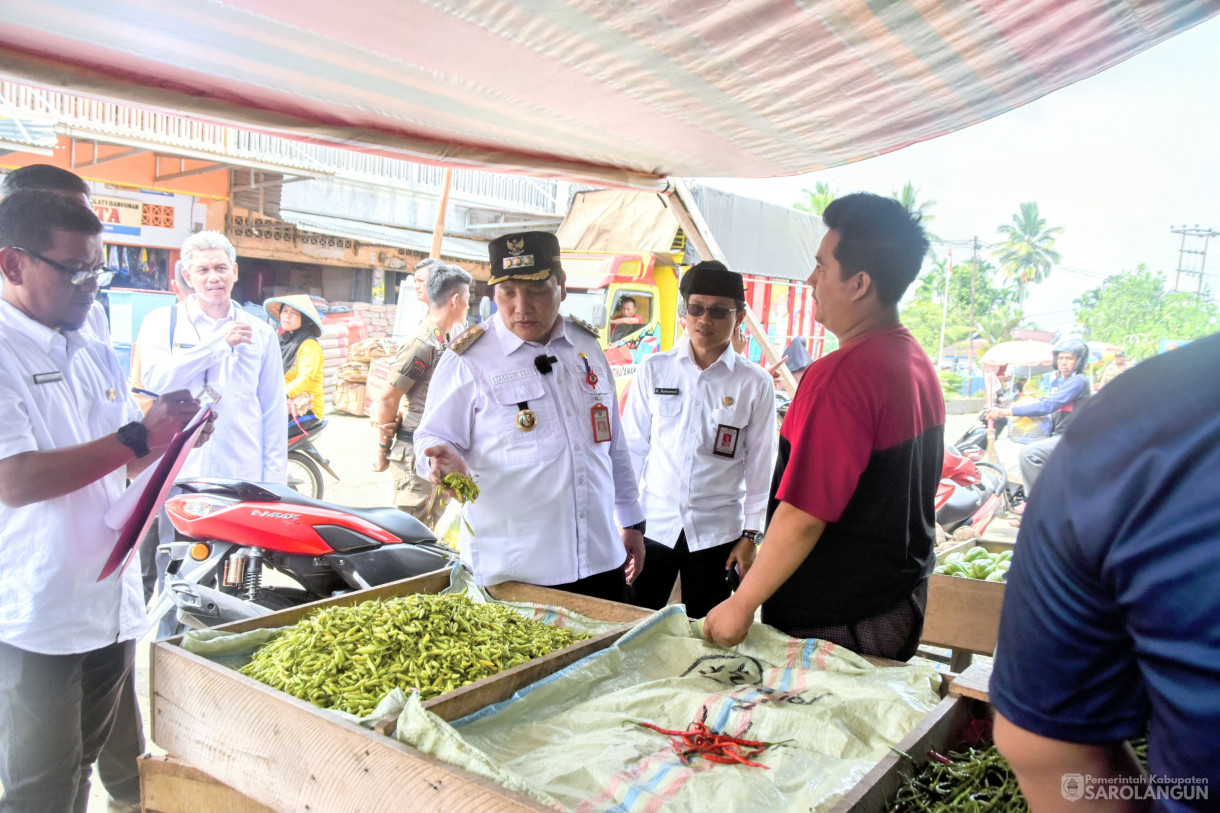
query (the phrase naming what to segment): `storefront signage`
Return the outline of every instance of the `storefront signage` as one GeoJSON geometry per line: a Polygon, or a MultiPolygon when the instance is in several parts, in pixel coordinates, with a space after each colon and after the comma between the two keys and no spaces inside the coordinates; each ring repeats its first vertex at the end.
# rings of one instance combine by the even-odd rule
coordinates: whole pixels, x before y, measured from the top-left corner
{"type": "Polygon", "coordinates": [[[139,235],[143,221],[143,203],[137,200],[98,196],[94,196],[91,201],[96,214],[103,224],[105,234],[139,235]]]}

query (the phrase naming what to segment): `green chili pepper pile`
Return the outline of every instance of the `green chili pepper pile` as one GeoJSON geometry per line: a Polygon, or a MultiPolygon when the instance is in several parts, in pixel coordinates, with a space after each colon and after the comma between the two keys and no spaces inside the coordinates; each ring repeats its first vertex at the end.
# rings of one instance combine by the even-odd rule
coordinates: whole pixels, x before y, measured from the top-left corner
{"type": "Polygon", "coordinates": [[[987,748],[972,748],[952,752],[946,757],[930,751],[928,763],[900,788],[890,809],[891,813],[980,813],[984,811],[1000,811],[1018,813],[1029,809],[1010,766],[993,745],[987,748]]]}
{"type": "Polygon", "coordinates": [[[965,553],[957,552],[949,554],[943,563],[935,568],[934,573],[959,577],[979,579],[994,582],[1006,582],[1007,573],[1011,563],[1012,551],[1004,551],[994,555],[981,547],[975,546],[965,553]]]}
{"type": "Polygon", "coordinates": [[[452,472],[442,478],[443,486],[453,491],[459,501],[463,503],[473,502],[479,496],[480,490],[474,479],[467,474],[452,472]]]}
{"type": "Polygon", "coordinates": [[[302,619],[257,651],[241,673],[319,706],[366,717],[393,688],[418,689],[425,700],[563,648],[588,636],[527,619],[508,606],[494,603],[474,603],[466,595],[416,595],[325,608],[302,619]]]}

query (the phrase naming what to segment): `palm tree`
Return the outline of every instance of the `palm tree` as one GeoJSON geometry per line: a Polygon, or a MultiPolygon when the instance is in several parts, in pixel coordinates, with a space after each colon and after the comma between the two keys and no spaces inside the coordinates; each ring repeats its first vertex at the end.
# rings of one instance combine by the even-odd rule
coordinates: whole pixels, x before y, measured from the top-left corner
{"type": "Polygon", "coordinates": [[[818,181],[815,185],[815,192],[807,189],[802,190],[803,199],[794,204],[794,208],[821,216],[825,210],[835,199],[835,194],[831,191],[828,181],[818,181]]]}
{"type": "Polygon", "coordinates": [[[936,217],[928,211],[938,203],[932,199],[921,202],[917,201],[919,190],[908,180],[901,190],[896,190],[891,193],[891,198],[897,201],[913,214],[918,214],[925,226],[936,217]]]}
{"type": "Polygon", "coordinates": [[[1062,227],[1048,228],[1045,219],[1040,216],[1036,202],[1020,203],[1020,212],[1012,216],[1012,224],[998,226],[998,232],[1006,241],[995,254],[1004,277],[1015,282],[1018,288],[1018,309],[1023,310],[1026,287],[1032,283],[1041,283],[1049,274],[1053,265],[1060,261],[1060,255],[1055,249],[1055,238],[1063,233],[1062,227]]]}
{"type": "Polygon", "coordinates": [[[931,208],[938,204],[935,200],[918,201],[919,190],[908,180],[900,190],[896,190],[891,193],[891,198],[897,201],[909,212],[918,216],[920,221],[924,228],[930,244],[931,256],[934,260],[937,255],[934,245],[942,242],[938,236],[931,232],[929,225],[936,217],[929,212],[931,208]]]}
{"type": "Polygon", "coordinates": [[[1018,308],[1014,310],[1011,305],[1005,305],[998,309],[980,317],[976,329],[978,338],[983,339],[987,347],[1010,340],[1013,332],[1020,326],[1024,319],[1023,311],[1018,308]]]}

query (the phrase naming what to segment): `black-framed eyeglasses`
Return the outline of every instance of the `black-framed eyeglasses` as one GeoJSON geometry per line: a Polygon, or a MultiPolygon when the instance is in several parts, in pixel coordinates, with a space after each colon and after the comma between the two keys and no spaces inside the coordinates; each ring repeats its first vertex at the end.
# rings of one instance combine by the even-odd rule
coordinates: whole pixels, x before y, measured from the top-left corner
{"type": "Polygon", "coordinates": [[[713,320],[720,320],[725,318],[731,313],[735,312],[737,308],[727,308],[719,306],[706,307],[700,304],[688,303],[686,306],[686,310],[689,315],[696,318],[703,316],[706,312],[713,320]]]}
{"type": "Polygon", "coordinates": [[[42,262],[56,270],[69,276],[71,281],[75,285],[82,285],[93,278],[97,278],[99,287],[103,287],[111,282],[115,274],[114,270],[102,265],[95,268],[86,270],[80,269],[73,269],[31,250],[16,246],[10,246],[15,250],[20,251],[42,262]]]}

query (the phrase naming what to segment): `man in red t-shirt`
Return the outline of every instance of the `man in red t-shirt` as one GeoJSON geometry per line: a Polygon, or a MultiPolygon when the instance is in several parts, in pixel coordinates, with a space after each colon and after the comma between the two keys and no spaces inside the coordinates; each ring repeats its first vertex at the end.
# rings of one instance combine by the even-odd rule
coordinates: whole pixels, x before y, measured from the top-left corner
{"type": "Polygon", "coordinates": [[[934,565],[934,496],[941,469],[945,410],[937,375],[926,354],[899,320],[897,302],[918,273],[929,243],[919,220],[893,199],[860,192],[834,201],[822,215],[829,231],[820,245],[810,282],[817,302],[816,319],[839,339],[840,349],[813,363],[805,373],[783,425],[764,545],[738,591],[711,611],[703,624],[706,638],[729,647],[743,640],[760,605],[764,621],[795,637],[824,639],[864,654],[905,660],[913,655],[922,631],[928,579],[934,565]]]}

